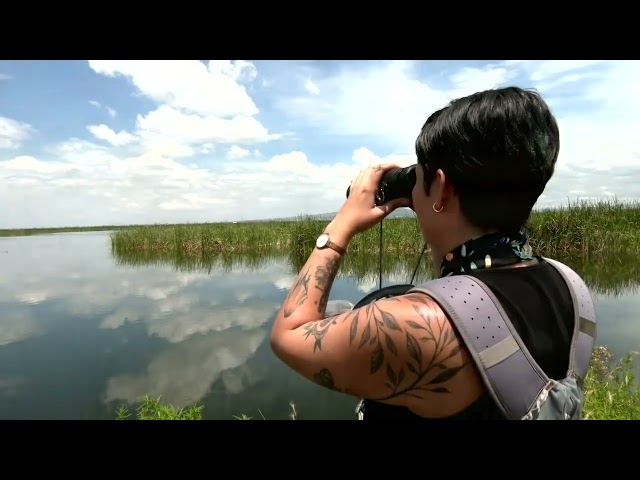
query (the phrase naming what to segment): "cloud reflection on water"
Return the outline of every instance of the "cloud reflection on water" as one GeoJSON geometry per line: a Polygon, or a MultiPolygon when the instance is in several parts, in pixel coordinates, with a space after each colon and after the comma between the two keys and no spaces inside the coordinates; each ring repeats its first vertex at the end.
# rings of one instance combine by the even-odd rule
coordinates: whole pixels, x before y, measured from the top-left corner
{"type": "MultiPolygon", "coordinates": [[[[142,394],[160,396],[178,406],[201,400],[218,379],[225,390],[235,395],[260,378],[263,371],[249,368],[246,364],[268,337],[268,323],[275,316],[282,300],[282,292],[272,285],[291,273],[287,266],[274,261],[257,271],[248,268],[238,268],[231,271],[214,270],[208,274],[203,272],[179,272],[168,266],[119,267],[115,265],[106,244],[107,235],[66,235],[63,241],[55,236],[2,239],[3,246],[14,254],[6,255],[5,274],[0,279],[0,346],[6,345],[53,333],[58,326],[50,319],[61,318],[84,322],[93,321],[102,333],[123,331],[122,345],[134,338],[128,332],[129,326],[139,325],[148,336],[167,343],[157,345],[151,355],[137,350],[137,344],[119,351],[118,355],[137,355],[146,360],[134,362],[132,369],[106,368],[113,372],[104,378],[101,396],[104,402],[122,401],[135,402],[142,394]]],[[[96,347],[105,354],[110,366],[118,363],[108,360],[114,347],[96,347]]],[[[26,362],[30,347],[25,343],[17,351],[26,362]]],[[[132,366],[131,361],[118,360],[132,366]]]]}
{"type": "Polygon", "coordinates": [[[192,336],[165,349],[151,360],[142,373],[133,374],[123,374],[110,378],[107,383],[105,401],[110,402],[117,400],[124,400],[133,403],[143,395],[162,396],[164,400],[179,408],[201,400],[209,391],[214,382],[220,378],[222,374],[227,374],[225,384],[232,393],[238,393],[246,386],[241,376],[233,376],[233,371],[243,366],[267,338],[267,330],[263,328],[255,328],[250,330],[233,329],[206,335],[192,336]]]}
{"type": "Polygon", "coordinates": [[[0,317],[0,347],[41,335],[44,333],[44,329],[30,314],[30,312],[22,310],[23,311],[10,311],[6,313],[3,312],[0,317]]]}
{"type": "MultiPolygon", "coordinates": [[[[234,260],[231,267],[185,268],[170,262],[131,266],[113,261],[106,233],[0,239],[0,250],[5,250],[0,287],[0,408],[3,416],[61,417],[81,407],[87,417],[113,416],[114,403],[134,402],[142,395],[160,396],[177,406],[204,401],[211,418],[230,418],[242,405],[279,415],[291,401],[303,406],[308,415],[341,416],[335,406],[341,399],[299,378],[276,361],[267,346],[269,326],[296,275],[286,258],[263,258],[257,265],[234,260]],[[92,396],[103,405],[86,400],[92,396]]],[[[601,282],[596,299],[602,322],[598,340],[622,354],[640,344],[635,315],[640,298],[630,290],[635,284],[598,276],[591,276],[601,282]]],[[[331,299],[342,298],[353,302],[379,287],[377,271],[338,280],[331,299]]],[[[383,285],[408,282],[415,264],[413,258],[405,267],[384,273],[383,285]]],[[[350,400],[343,403],[351,414],[350,400]]]]}

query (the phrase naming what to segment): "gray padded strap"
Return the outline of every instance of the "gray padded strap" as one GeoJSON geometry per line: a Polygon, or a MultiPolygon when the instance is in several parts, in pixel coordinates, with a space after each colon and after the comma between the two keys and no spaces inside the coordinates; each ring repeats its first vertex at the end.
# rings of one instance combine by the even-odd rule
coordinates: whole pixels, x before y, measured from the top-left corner
{"type": "Polygon", "coordinates": [[[475,361],[484,380],[486,386],[507,418],[520,419],[527,413],[550,380],[533,360],[502,307],[488,287],[482,282],[472,277],[463,275],[456,275],[437,279],[415,287],[412,291],[419,291],[432,297],[451,318],[475,361]]]}
{"type": "Polygon", "coordinates": [[[579,377],[580,381],[584,380],[590,364],[591,356],[595,343],[597,331],[595,309],[593,300],[588,288],[583,280],[570,268],[562,263],[555,260],[543,257],[549,264],[555,267],[558,272],[562,275],[570,291],[574,307],[575,317],[575,325],[573,338],[571,348],[569,368],[568,374],[576,373],[579,377]]]}

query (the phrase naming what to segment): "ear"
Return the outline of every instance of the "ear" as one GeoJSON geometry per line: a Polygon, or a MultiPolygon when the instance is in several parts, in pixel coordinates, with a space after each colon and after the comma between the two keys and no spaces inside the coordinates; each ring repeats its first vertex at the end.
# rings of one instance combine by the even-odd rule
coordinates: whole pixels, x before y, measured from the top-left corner
{"type": "Polygon", "coordinates": [[[432,192],[434,199],[439,204],[445,204],[451,201],[455,195],[454,189],[448,181],[447,182],[446,176],[442,169],[438,169],[434,180],[432,186],[433,191],[432,192]]]}

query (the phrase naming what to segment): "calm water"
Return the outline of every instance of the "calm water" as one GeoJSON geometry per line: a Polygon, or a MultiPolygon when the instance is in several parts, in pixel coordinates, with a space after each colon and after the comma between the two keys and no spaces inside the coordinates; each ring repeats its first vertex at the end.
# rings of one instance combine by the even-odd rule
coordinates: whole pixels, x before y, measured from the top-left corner
{"type": "MultiPolygon", "coordinates": [[[[354,419],[356,400],[320,388],[292,372],[272,356],[269,344],[269,329],[295,275],[287,259],[264,260],[258,265],[240,261],[230,268],[220,264],[202,268],[178,268],[170,263],[127,265],[112,258],[107,232],[0,239],[0,419],[114,419],[117,406],[131,404],[144,395],[160,396],[179,407],[195,402],[203,403],[205,419],[230,419],[243,413],[261,419],[258,407],[267,419],[287,419],[293,401],[300,419],[354,419]]],[[[640,349],[639,309],[640,295],[632,280],[640,277],[625,270],[629,265],[619,265],[594,287],[600,323],[599,344],[607,344],[617,355],[640,349]],[[610,276],[615,269],[620,279],[610,276]]],[[[373,271],[369,277],[337,279],[332,297],[355,302],[377,287],[377,274],[373,271]]],[[[386,275],[384,284],[408,282],[407,272],[386,275]]]]}

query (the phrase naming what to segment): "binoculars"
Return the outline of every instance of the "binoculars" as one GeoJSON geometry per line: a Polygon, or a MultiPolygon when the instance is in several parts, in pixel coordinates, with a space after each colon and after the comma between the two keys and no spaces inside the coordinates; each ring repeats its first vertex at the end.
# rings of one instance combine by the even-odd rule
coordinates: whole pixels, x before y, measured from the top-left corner
{"type": "MultiPolygon", "coordinates": [[[[392,200],[399,198],[403,198],[412,199],[412,191],[416,182],[416,174],[415,172],[416,164],[403,168],[399,168],[388,171],[383,176],[375,198],[375,205],[379,206],[392,200]]],[[[350,192],[350,187],[348,187],[346,194],[348,199],[350,192]]]]}

